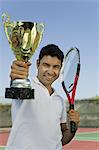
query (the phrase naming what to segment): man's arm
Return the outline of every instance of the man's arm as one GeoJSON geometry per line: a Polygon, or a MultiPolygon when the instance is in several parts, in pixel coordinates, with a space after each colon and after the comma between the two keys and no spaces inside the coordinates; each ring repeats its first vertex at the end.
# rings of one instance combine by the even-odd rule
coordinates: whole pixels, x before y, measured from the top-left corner
{"type": "MultiPolygon", "coordinates": [[[[62,145],[68,144],[73,138],[76,132],[76,131],[73,133],[72,134],[69,127],[68,129],[67,123],[61,123],[62,139],[61,142],[62,140],[62,145]]],[[[79,113],[73,110],[72,109],[69,113],[69,117],[68,115],[69,119],[69,121],[74,121],[76,124],[78,129],[79,120],[80,116],[79,118],[79,113]]]]}
{"type": "Polygon", "coordinates": [[[73,138],[75,134],[76,133],[71,133],[69,128],[68,128],[66,123],[61,123],[62,136],[62,140],[60,141],[62,141],[62,145],[68,144],[73,138]]]}

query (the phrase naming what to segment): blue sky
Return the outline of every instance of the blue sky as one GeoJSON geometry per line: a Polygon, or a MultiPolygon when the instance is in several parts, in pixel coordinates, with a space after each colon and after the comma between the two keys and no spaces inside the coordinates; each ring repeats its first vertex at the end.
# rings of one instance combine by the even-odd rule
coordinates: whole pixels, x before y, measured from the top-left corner
{"type": "MultiPolygon", "coordinates": [[[[74,46],[78,47],[80,51],[81,57],[81,68],[80,77],[77,89],[76,98],[88,98],[93,97],[99,94],[99,38],[99,2],[95,0],[56,0],[58,1],[50,0],[46,1],[42,0],[0,0],[0,71],[0,97],[4,97],[5,89],[7,87],[9,87],[10,77],[9,79],[10,69],[11,63],[15,58],[9,46],[7,39],[5,35],[1,17],[3,12],[7,12],[11,17],[11,20],[14,21],[20,20],[36,22],[44,22],[45,26],[45,29],[42,41],[39,47],[36,51],[31,60],[32,65],[30,69],[30,80],[32,80],[32,78],[36,73],[36,68],[35,64],[40,50],[43,46],[48,44],[53,43],[59,46],[65,54],[68,50],[68,49],[74,46]]],[[[55,87],[57,87],[57,91],[64,97],[64,93],[61,89],[59,82],[55,83],[55,87]]]]}

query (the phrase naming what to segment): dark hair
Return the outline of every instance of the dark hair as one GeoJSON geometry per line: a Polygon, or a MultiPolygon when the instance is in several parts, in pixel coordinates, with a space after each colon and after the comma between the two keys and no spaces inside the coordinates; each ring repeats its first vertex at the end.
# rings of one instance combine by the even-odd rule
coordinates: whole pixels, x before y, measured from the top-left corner
{"type": "Polygon", "coordinates": [[[39,56],[39,62],[46,54],[46,56],[50,55],[51,57],[55,57],[56,56],[60,61],[61,59],[61,64],[63,62],[64,56],[63,52],[60,50],[58,46],[53,44],[48,44],[50,45],[47,45],[41,49],[39,56]]]}

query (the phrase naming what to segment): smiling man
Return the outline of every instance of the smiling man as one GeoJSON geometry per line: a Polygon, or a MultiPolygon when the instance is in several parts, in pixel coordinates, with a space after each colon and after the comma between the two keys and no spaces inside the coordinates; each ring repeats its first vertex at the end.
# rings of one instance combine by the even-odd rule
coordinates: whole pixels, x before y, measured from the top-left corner
{"type": "MultiPolygon", "coordinates": [[[[75,133],[71,133],[69,128],[67,127],[66,110],[65,101],[55,90],[52,86],[52,84],[59,76],[63,61],[64,56],[62,51],[59,48],[59,47],[53,44],[51,44],[42,48],[40,52],[39,57],[37,60],[37,71],[38,69],[37,75],[33,80],[32,85],[35,92],[35,96],[34,100],[13,100],[12,103],[12,115],[13,125],[10,136],[9,137],[7,145],[7,150],[62,150],[62,145],[69,143],[72,139],[74,137],[75,133]]],[[[11,67],[11,75],[10,73],[11,80],[18,79],[26,79],[28,75],[30,63],[25,63],[21,61],[14,61],[11,67]]],[[[70,110],[69,115],[70,120],[74,121],[77,125],[78,127],[79,119],[79,113],[75,111],[71,111],[70,110]]]]}

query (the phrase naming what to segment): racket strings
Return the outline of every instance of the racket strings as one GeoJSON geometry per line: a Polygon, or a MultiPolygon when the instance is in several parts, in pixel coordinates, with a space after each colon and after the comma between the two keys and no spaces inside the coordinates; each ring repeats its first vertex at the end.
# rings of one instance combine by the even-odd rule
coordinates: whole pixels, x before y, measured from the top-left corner
{"type": "Polygon", "coordinates": [[[63,74],[64,78],[63,76],[65,84],[67,88],[67,91],[70,92],[71,92],[72,89],[74,85],[75,76],[77,71],[78,57],[77,53],[73,52],[71,52],[71,53],[67,55],[67,58],[64,62],[64,74],[63,72],[64,76],[63,74]]]}
{"type": "Polygon", "coordinates": [[[64,64],[62,73],[63,79],[63,83],[62,85],[64,90],[66,94],[70,105],[74,105],[74,99],[76,91],[77,84],[79,76],[80,68],[80,57],[79,50],[75,48],[71,49],[70,49],[66,55],[64,60],[64,64]]]}

